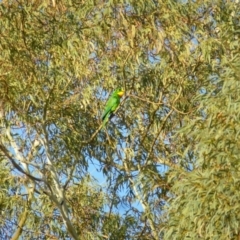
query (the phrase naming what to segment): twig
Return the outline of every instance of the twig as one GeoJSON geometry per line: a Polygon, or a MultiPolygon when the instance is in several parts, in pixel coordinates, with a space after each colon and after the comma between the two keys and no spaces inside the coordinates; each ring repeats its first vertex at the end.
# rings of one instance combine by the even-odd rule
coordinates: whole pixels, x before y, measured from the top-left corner
{"type": "MultiPolygon", "coordinates": [[[[162,130],[165,125],[166,122],[174,110],[173,107],[169,112],[164,119],[162,124],[153,142],[150,150],[146,159],[145,165],[146,163],[147,165],[147,163],[149,159],[151,154],[152,154],[154,146],[162,130]]],[[[182,91],[182,88],[180,88],[180,90],[176,98],[174,99],[173,104],[177,101],[177,98],[178,100],[180,96],[182,91]]]]}
{"type": "Polygon", "coordinates": [[[164,103],[160,102],[156,102],[150,101],[135,95],[129,94],[127,96],[139,99],[142,101],[147,102],[151,104],[160,105],[164,105],[164,103]]]}
{"type": "Polygon", "coordinates": [[[0,149],[11,162],[16,169],[25,175],[27,175],[30,179],[38,181],[45,181],[41,178],[38,178],[33,176],[25,171],[16,163],[14,159],[8,151],[5,146],[1,145],[0,144],[0,149]]]}

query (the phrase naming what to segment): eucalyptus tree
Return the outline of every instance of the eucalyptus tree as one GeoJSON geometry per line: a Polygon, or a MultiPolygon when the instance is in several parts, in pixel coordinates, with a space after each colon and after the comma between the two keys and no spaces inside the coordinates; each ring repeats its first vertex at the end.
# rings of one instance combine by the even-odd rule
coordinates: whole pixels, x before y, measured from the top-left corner
{"type": "MultiPolygon", "coordinates": [[[[215,221],[219,206],[215,189],[215,174],[223,181],[223,174],[234,173],[227,183],[231,187],[223,193],[230,199],[236,190],[238,181],[237,142],[229,142],[228,136],[237,139],[239,55],[239,3],[232,1],[146,1],[142,0],[114,1],[53,1],[1,1],[0,6],[1,26],[0,30],[1,138],[0,144],[1,158],[1,193],[3,197],[0,206],[5,218],[1,219],[1,235],[17,239],[20,235],[27,239],[37,238],[76,239],[182,239],[189,237],[206,239],[213,236],[232,238],[238,235],[237,208],[223,211],[225,215],[215,221]],[[118,87],[124,89],[125,95],[113,118],[102,128],[101,114],[109,94],[118,87]],[[92,171],[94,167],[106,177],[106,186],[94,183],[92,171]],[[228,215],[235,219],[223,231],[222,225],[228,215]],[[234,152],[233,160],[223,152],[234,152]],[[206,193],[207,184],[211,186],[211,191],[206,193]],[[215,203],[210,207],[204,207],[211,202],[215,203]],[[236,115],[233,121],[230,114],[236,115]],[[219,163],[225,159],[225,164],[219,163]]],[[[219,189],[226,189],[224,183],[218,181],[219,189]]]]}

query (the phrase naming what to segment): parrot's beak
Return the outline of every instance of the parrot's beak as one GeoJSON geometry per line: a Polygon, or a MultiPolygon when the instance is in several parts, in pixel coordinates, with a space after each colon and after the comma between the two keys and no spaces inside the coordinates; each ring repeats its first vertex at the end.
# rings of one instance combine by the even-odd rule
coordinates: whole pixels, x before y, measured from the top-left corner
{"type": "Polygon", "coordinates": [[[120,91],[119,93],[118,91],[118,96],[122,97],[124,93],[124,91],[120,91]]]}

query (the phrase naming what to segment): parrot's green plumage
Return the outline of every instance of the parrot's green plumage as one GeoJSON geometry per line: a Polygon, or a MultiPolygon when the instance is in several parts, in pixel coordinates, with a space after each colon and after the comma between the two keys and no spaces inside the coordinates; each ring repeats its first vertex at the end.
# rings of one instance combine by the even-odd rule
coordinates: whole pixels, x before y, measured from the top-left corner
{"type": "Polygon", "coordinates": [[[124,92],[122,89],[118,88],[119,89],[116,89],[110,97],[107,102],[103,113],[102,116],[103,125],[105,125],[108,120],[117,108],[119,106],[120,102],[120,98],[123,96],[124,92]]]}

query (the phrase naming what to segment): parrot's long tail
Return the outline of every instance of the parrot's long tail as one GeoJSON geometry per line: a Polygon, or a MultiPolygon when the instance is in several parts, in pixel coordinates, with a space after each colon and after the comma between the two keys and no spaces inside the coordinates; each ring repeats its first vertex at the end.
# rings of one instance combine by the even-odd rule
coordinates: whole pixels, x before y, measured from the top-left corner
{"type": "Polygon", "coordinates": [[[102,127],[105,127],[106,123],[114,116],[114,113],[110,112],[106,114],[104,118],[102,118],[103,122],[102,127]]]}

